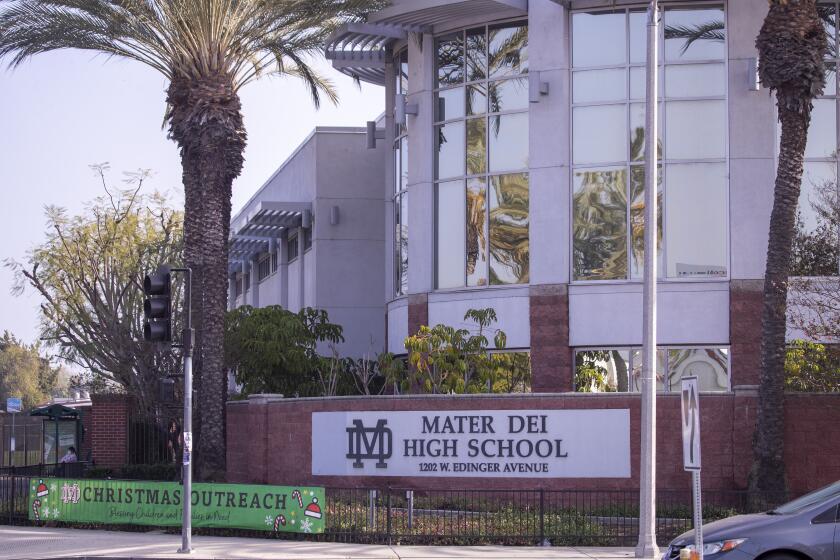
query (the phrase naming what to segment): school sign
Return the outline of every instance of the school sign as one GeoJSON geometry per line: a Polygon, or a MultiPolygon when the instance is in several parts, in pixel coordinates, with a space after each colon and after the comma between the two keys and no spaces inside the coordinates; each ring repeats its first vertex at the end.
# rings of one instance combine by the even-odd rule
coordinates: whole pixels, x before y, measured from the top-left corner
{"type": "MultiPolygon", "coordinates": [[[[29,481],[29,519],[35,521],[51,521],[164,526],[181,526],[183,487],[177,482],[116,481],[84,479],[34,478],[29,481]]],[[[326,503],[324,488],[198,483],[193,485],[192,498],[192,523],[194,527],[217,527],[262,530],[274,532],[324,533],[326,515],[322,507],[326,503]]]]}

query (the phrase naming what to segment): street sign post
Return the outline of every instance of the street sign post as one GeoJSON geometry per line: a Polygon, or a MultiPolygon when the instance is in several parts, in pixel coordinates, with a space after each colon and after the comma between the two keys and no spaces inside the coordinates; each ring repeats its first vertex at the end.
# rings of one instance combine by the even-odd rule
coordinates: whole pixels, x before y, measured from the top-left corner
{"type": "Polygon", "coordinates": [[[6,408],[6,412],[12,414],[12,425],[10,439],[9,466],[14,466],[14,454],[16,449],[15,422],[16,414],[22,411],[22,397],[7,397],[6,408]]]}
{"type": "Polygon", "coordinates": [[[695,558],[702,560],[703,556],[701,485],[701,474],[700,418],[699,399],[699,387],[697,377],[683,377],[681,383],[682,438],[683,445],[684,469],[692,473],[693,514],[693,520],[695,531],[695,558]]]}

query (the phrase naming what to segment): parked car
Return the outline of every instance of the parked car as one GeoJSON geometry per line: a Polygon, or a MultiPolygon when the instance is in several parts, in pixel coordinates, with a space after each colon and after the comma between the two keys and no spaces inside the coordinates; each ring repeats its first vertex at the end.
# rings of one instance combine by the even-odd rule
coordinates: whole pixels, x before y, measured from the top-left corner
{"type": "MultiPolygon", "coordinates": [[[[703,525],[703,556],[721,560],[840,560],[840,530],[836,531],[840,518],[838,514],[840,499],[840,480],[832,484],[764,513],[734,516],[703,525]]],[[[694,549],[694,530],[681,535],[672,541],[663,554],[662,560],[677,560],[683,548],[694,549]]]]}

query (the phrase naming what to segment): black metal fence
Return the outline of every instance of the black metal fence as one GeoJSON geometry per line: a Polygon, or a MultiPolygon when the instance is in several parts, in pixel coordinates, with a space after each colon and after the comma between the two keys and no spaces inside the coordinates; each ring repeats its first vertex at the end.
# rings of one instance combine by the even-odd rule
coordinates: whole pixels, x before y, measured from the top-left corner
{"type": "MultiPolygon", "coordinates": [[[[279,534],[282,538],[302,538],[361,543],[428,544],[484,544],[578,546],[633,546],[638,539],[638,491],[509,490],[414,491],[405,489],[326,488],[326,532],[323,536],[279,534]]],[[[37,476],[71,476],[62,473],[60,465],[45,465],[42,470],[0,470],[0,519],[11,524],[28,522],[28,479],[37,476]]],[[[657,537],[662,545],[692,528],[690,491],[658,490],[657,495],[657,537]]],[[[768,508],[767,504],[759,508],[745,491],[704,491],[704,522],[768,508]]]]}
{"type": "Polygon", "coordinates": [[[133,465],[177,464],[181,462],[181,457],[183,441],[182,430],[182,411],[176,407],[168,407],[155,413],[135,414],[130,417],[128,425],[128,464],[133,465]]]}

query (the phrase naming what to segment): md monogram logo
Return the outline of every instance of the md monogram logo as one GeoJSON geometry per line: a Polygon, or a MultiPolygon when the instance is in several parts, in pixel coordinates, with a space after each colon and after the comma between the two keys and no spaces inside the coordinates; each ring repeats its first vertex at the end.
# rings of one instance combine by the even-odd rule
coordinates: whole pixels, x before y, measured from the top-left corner
{"type": "Polygon", "coordinates": [[[386,468],[388,464],[384,461],[392,456],[392,430],[386,427],[387,419],[379,419],[374,427],[365,427],[361,420],[353,419],[353,426],[345,428],[348,434],[348,451],[346,458],[354,460],[353,468],[363,468],[363,460],[376,459],[376,468],[386,468]]]}

